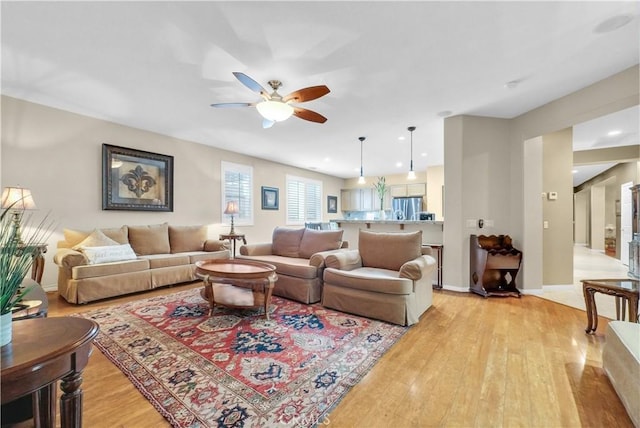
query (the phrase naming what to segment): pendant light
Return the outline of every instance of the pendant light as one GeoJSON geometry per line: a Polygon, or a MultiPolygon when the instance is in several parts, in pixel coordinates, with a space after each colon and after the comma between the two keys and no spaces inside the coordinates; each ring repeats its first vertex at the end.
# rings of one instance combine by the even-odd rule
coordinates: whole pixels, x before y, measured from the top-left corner
{"type": "Polygon", "coordinates": [[[365,179],[363,173],[363,142],[367,138],[363,136],[358,138],[360,142],[361,148],[361,156],[360,175],[358,180],[358,184],[365,184],[365,179]]]}
{"type": "Polygon", "coordinates": [[[414,126],[409,126],[407,129],[410,131],[411,135],[411,154],[410,152],[411,157],[410,166],[410,170],[408,174],[407,179],[412,180],[414,180],[416,177],[415,173],[413,169],[413,131],[417,128],[414,126]]]}

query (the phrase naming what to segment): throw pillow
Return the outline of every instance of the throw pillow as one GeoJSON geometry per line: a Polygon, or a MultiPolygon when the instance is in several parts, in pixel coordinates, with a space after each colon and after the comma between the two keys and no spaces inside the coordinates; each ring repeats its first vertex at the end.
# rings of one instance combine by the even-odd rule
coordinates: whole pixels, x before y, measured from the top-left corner
{"type": "Polygon", "coordinates": [[[312,255],[318,252],[339,249],[342,243],[342,237],[345,230],[319,230],[305,229],[299,248],[299,256],[303,258],[311,258],[312,255]]]}
{"type": "Polygon", "coordinates": [[[306,229],[293,229],[278,227],[274,229],[272,240],[272,254],[287,257],[299,257],[299,248],[302,237],[306,229]]]}
{"type": "Polygon", "coordinates": [[[169,226],[168,229],[171,253],[176,253],[198,251],[203,251],[205,241],[207,240],[208,230],[207,226],[169,226]]]}
{"type": "Polygon", "coordinates": [[[98,247],[119,245],[119,243],[112,239],[106,236],[103,232],[98,229],[96,229],[80,242],[72,247],[73,250],[79,251],[83,247],[98,247]]]}
{"type": "Polygon", "coordinates": [[[168,223],[164,223],[157,225],[128,226],[129,242],[137,255],[168,254],[170,253],[170,246],[168,230],[168,223]]]}
{"type": "Polygon", "coordinates": [[[362,265],[366,267],[375,267],[398,271],[405,262],[413,260],[422,255],[422,231],[411,232],[407,233],[379,233],[360,230],[358,250],[362,259],[362,265]]]}
{"type": "MultiPolygon", "coordinates": [[[[64,228],[63,231],[65,241],[64,248],[71,248],[77,245],[91,234],[91,231],[85,231],[64,228]]],[[[119,228],[109,228],[99,229],[105,235],[120,244],[124,244],[129,243],[127,226],[126,225],[119,228]]]]}
{"type": "Polygon", "coordinates": [[[105,246],[83,247],[78,249],[84,254],[88,261],[88,264],[96,264],[129,260],[135,260],[136,256],[131,247],[130,244],[117,244],[115,245],[105,246]]]}

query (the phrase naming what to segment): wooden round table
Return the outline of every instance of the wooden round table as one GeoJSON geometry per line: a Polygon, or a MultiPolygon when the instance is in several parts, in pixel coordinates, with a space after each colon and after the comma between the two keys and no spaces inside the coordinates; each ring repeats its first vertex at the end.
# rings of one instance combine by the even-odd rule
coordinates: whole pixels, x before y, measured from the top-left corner
{"type": "Polygon", "coordinates": [[[204,288],[201,294],[210,303],[210,316],[216,304],[233,308],[249,308],[264,307],[266,320],[269,320],[269,307],[274,286],[277,280],[276,267],[270,264],[256,261],[237,259],[222,260],[218,259],[196,262],[196,275],[204,280],[204,288]]]}

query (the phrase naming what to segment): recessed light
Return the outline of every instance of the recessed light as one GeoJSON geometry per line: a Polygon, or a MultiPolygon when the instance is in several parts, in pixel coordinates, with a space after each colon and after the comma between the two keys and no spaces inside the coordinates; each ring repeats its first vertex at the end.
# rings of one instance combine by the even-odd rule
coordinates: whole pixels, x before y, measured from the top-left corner
{"type": "Polygon", "coordinates": [[[361,170],[358,168],[354,168],[353,171],[358,172],[361,170]]]}
{"type": "Polygon", "coordinates": [[[396,167],[402,167],[403,163],[402,165],[402,162],[396,162],[396,167]]]}
{"type": "Polygon", "coordinates": [[[633,20],[633,15],[627,14],[623,14],[614,16],[603,21],[594,28],[594,32],[602,34],[614,31],[626,25],[633,20]]]}
{"type": "Polygon", "coordinates": [[[578,173],[578,170],[572,170],[572,174],[574,174],[578,173]]]}
{"type": "Polygon", "coordinates": [[[448,110],[444,110],[437,113],[437,116],[442,117],[447,117],[451,115],[452,113],[452,111],[448,110]]]}
{"type": "Polygon", "coordinates": [[[423,157],[426,157],[428,155],[426,154],[428,153],[425,152],[421,153],[422,158],[423,157]]]}
{"type": "Polygon", "coordinates": [[[326,157],[325,159],[324,157],[324,162],[329,162],[332,160],[328,157],[326,157]]]}
{"type": "Polygon", "coordinates": [[[614,136],[619,135],[623,132],[619,130],[613,130],[607,133],[608,136],[614,136]]]}
{"type": "Polygon", "coordinates": [[[400,136],[399,138],[398,136],[398,140],[405,140],[405,137],[404,136],[400,136]]]}

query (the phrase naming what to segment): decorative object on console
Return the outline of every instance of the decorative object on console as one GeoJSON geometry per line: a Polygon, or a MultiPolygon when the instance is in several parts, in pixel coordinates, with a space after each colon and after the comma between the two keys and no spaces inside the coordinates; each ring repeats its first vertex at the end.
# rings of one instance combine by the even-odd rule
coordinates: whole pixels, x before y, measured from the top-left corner
{"type": "Polygon", "coordinates": [[[407,128],[410,132],[411,137],[410,142],[411,140],[410,150],[410,154],[411,158],[410,163],[410,170],[408,174],[407,179],[412,180],[414,180],[416,177],[413,167],[413,131],[417,128],[414,126],[410,126],[407,128]]]}
{"type": "Polygon", "coordinates": [[[21,221],[25,210],[32,210],[36,209],[36,206],[29,189],[18,187],[5,187],[3,191],[1,199],[1,208],[9,211],[12,215],[12,223],[13,225],[10,238],[19,244],[23,244],[21,237],[21,221]]]}
{"type": "Polygon", "coordinates": [[[358,180],[358,184],[365,184],[365,179],[363,173],[363,143],[366,138],[367,137],[362,136],[357,139],[360,141],[361,162],[360,163],[360,175],[358,180]]]}
{"type": "Polygon", "coordinates": [[[279,210],[279,192],[278,188],[262,186],[261,188],[262,200],[261,198],[262,206],[263,210],[279,210]]]}
{"type": "Polygon", "coordinates": [[[173,156],[165,155],[127,148],[103,144],[102,149],[103,197],[102,210],[162,211],[173,211],[173,156]]]}
{"type": "Polygon", "coordinates": [[[231,235],[235,235],[234,224],[234,215],[239,213],[239,210],[238,201],[232,200],[234,201],[228,201],[225,209],[224,214],[232,216],[231,217],[231,228],[229,234],[231,235]]]}
{"type": "Polygon", "coordinates": [[[313,111],[290,104],[310,101],[322,97],[330,92],[328,87],[323,85],[304,88],[293,92],[283,97],[276,92],[283,84],[278,80],[270,80],[268,83],[274,91],[270,94],[258,83],[254,80],[245,74],[240,72],[233,72],[234,76],[244,85],[251,90],[259,94],[264,100],[252,103],[219,103],[211,104],[212,107],[223,108],[248,107],[255,106],[260,115],[264,118],[263,123],[263,128],[271,128],[275,122],[280,122],[287,119],[292,115],[305,120],[320,123],[324,123],[327,119],[323,116],[313,111]]]}

